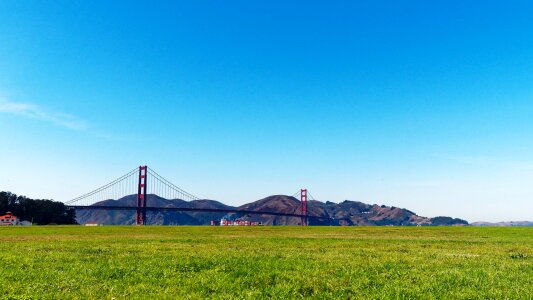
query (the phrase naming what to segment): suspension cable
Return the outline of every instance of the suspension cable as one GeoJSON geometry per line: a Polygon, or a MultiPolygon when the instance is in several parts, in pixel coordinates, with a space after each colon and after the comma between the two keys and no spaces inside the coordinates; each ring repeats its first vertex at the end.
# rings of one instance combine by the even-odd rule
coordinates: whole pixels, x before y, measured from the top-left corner
{"type": "Polygon", "coordinates": [[[110,187],[134,174],[138,171],[138,168],[136,168],[131,171],[117,179],[97,189],[78,197],[68,201],[64,203],[67,204],[72,204],[78,201],[89,197],[95,195],[95,194],[104,190],[110,187]]]}

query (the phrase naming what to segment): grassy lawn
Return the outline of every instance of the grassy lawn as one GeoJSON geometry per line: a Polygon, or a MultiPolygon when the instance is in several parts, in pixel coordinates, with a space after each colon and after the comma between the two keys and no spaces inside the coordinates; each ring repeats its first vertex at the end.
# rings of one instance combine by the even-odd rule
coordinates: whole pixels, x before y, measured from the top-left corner
{"type": "Polygon", "coordinates": [[[533,299],[533,228],[459,227],[170,227],[109,226],[105,227],[57,226],[35,227],[0,227],[0,299],[68,299],[72,298],[95,299],[182,299],[186,298],[259,299],[284,298],[383,299],[533,299]]]}

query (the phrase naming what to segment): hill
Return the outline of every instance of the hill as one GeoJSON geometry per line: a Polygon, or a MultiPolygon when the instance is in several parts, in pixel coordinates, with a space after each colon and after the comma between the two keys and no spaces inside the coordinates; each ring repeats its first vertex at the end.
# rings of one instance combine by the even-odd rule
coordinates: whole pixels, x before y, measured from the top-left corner
{"type": "MultiPolygon", "coordinates": [[[[226,213],[192,212],[159,211],[157,212],[147,212],[147,223],[154,225],[202,225],[209,224],[211,220],[220,220],[226,213]]],[[[135,224],[135,210],[78,210],[77,215],[78,223],[83,224],[90,222],[109,225],[130,225],[135,224]]],[[[179,199],[168,200],[154,195],[147,195],[147,201],[150,206],[159,207],[194,208],[215,208],[220,209],[235,208],[213,200],[195,200],[190,202],[179,199]]],[[[121,206],[136,207],[136,195],[130,195],[117,200],[107,200],[96,203],[93,205],[106,206],[121,206]]]]}
{"type": "MultiPolygon", "coordinates": [[[[419,216],[413,212],[402,208],[366,204],[361,202],[346,200],[340,203],[313,201],[308,201],[308,215],[314,217],[309,219],[310,225],[384,225],[405,226],[428,225],[468,225],[465,220],[442,217],[430,218],[419,216]]],[[[270,215],[212,212],[185,212],[165,211],[149,212],[147,214],[147,223],[154,225],[207,225],[212,220],[220,220],[221,218],[257,221],[265,225],[297,225],[301,222],[299,217],[274,216],[270,215]]],[[[237,207],[229,206],[214,200],[195,200],[190,202],[179,199],[168,200],[154,195],[147,195],[148,206],[161,207],[194,208],[235,209],[254,211],[263,211],[296,214],[300,214],[300,201],[294,197],[283,195],[274,195],[237,207]]],[[[135,223],[135,211],[103,210],[79,210],[77,214],[77,219],[80,224],[91,222],[112,225],[129,225],[135,223]]],[[[123,206],[134,207],[136,202],[136,195],[130,195],[117,200],[106,200],[93,205],[114,206],[123,206]]]]}
{"type": "Polygon", "coordinates": [[[533,226],[533,222],[529,221],[518,221],[498,222],[485,222],[482,221],[478,222],[474,222],[470,224],[473,226],[533,226]]]}
{"type": "MultiPolygon", "coordinates": [[[[308,212],[309,216],[322,217],[325,219],[309,219],[310,225],[384,225],[405,226],[428,225],[467,225],[468,221],[446,217],[427,218],[419,216],[410,210],[382,205],[371,205],[356,201],[346,200],[340,203],[313,201],[308,201],[308,212]]],[[[282,195],[275,195],[244,205],[238,208],[249,210],[260,211],[273,211],[287,213],[299,213],[300,209],[300,204],[299,200],[293,197],[282,195]]],[[[269,216],[264,215],[259,217],[255,216],[244,216],[240,219],[260,220],[267,225],[298,225],[301,219],[297,218],[269,216]]]]}

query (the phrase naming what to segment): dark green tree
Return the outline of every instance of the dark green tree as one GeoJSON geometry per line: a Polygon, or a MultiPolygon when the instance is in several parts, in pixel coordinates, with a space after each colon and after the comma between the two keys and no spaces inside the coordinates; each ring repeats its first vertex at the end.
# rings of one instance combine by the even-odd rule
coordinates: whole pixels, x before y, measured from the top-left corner
{"type": "Polygon", "coordinates": [[[18,196],[10,192],[0,192],[0,214],[4,214],[9,211],[22,220],[32,221],[36,224],[44,225],[49,224],[77,224],[75,217],[75,211],[67,208],[64,203],[50,200],[32,199],[22,196],[18,196]]]}

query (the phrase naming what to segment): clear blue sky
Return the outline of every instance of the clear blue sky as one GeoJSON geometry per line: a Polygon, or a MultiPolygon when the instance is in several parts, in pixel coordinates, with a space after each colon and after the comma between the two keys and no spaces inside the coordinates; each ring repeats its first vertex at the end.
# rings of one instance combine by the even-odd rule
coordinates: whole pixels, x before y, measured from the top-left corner
{"type": "Polygon", "coordinates": [[[529,1],[306,1],[226,1],[144,1],[5,1],[0,1],[0,189],[24,195],[66,201],[122,175],[139,164],[147,164],[180,187],[196,195],[238,205],[273,194],[290,194],[306,186],[318,200],[339,202],[345,199],[404,207],[424,216],[448,215],[474,221],[533,220],[533,4],[529,1]]]}

